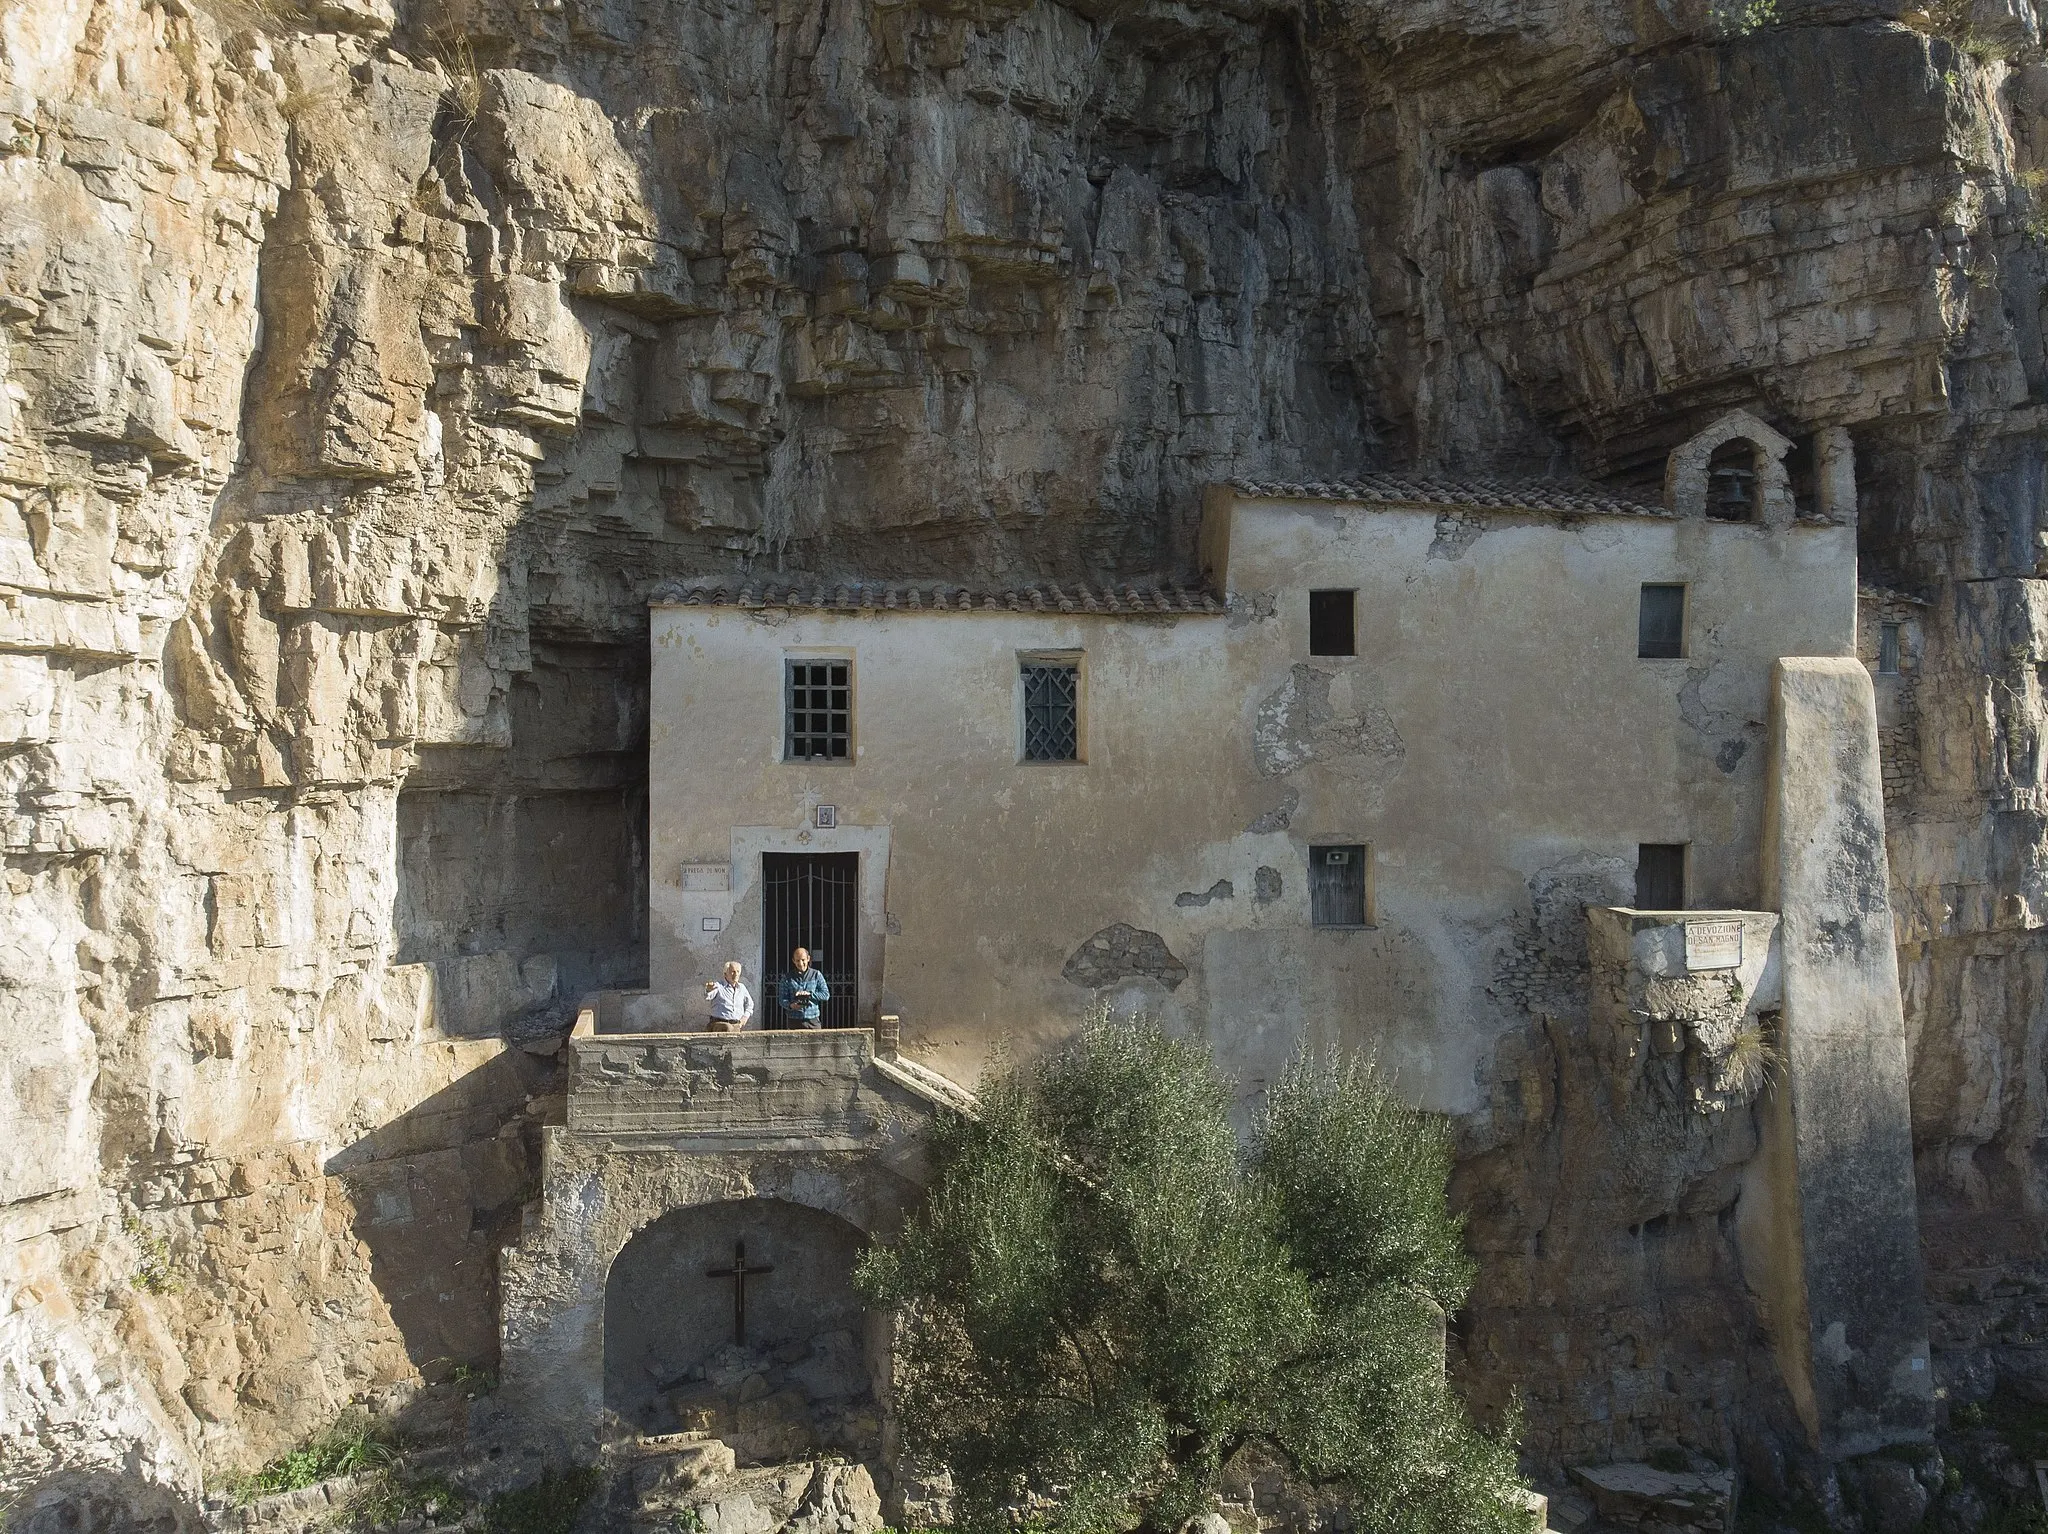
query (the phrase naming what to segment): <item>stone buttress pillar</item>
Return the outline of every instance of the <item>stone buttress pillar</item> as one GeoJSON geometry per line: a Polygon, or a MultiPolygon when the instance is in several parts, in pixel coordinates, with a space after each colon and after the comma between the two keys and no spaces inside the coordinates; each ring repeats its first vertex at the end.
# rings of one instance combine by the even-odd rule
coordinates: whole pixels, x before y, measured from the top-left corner
{"type": "Polygon", "coordinates": [[[1860,661],[1844,658],[1785,658],[1774,664],[1762,879],[1766,905],[1780,911],[1783,1076],[1764,1107],[1760,1161],[1765,1205],[1757,1242],[1765,1272],[1757,1275],[1780,1363],[1813,1445],[1830,1456],[1846,1456],[1930,1435],[1932,1394],[1912,1157],[1907,1048],[1891,915],[1873,684],[1860,661]]]}

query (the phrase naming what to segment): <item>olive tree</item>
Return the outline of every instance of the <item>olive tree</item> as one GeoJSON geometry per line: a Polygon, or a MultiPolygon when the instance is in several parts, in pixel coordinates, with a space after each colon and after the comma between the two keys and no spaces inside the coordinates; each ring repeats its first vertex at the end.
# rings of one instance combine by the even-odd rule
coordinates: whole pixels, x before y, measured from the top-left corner
{"type": "Polygon", "coordinates": [[[1274,1459],[1299,1483],[1344,1502],[1360,1527],[1400,1534],[1527,1528],[1516,1507],[1512,1444],[1473,1427],[1443,1376],[1442,1318],[1463,1300],[1473,1272],[1445,1197],[1451,1151],[1442,1121],[1405,1109],[1368,1068],[1299,1061],[1269,1093],[1255,1132],[1242,1144],[1229,1119],[1230,1093],[1204,1047],[1168,1037],[1147,1021],[1097,1018],[1064,1050],[997,1075],[973,1117],[951,1117],[932,1130],[930,1195],[893,1243],[870,1249],[857,1276],[868,1300],[899,1314],[897,1409],[908,1454],[951,1469],[959,1524],[972,1531],[1007,1526],[1018,1507],[1059,1534],[1172,1529],[1211,1505],[1227,1463],[1244,1451],[1274,1459]]]}

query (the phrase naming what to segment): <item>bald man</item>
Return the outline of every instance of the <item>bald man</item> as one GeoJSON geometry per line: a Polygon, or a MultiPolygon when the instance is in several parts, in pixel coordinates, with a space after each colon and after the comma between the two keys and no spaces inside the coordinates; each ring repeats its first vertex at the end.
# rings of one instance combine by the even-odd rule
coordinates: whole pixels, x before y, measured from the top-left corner
{"type": "Polygon", "coordinates": [[[820,1003],[830,1000],[830,990],[823,973],[811,965],[809,952],[798,946],[793,952],[791,970],[780,982],[779,997],[783,1013],[783,1026],[817,1030],[821,1026],[820,1003]]]}

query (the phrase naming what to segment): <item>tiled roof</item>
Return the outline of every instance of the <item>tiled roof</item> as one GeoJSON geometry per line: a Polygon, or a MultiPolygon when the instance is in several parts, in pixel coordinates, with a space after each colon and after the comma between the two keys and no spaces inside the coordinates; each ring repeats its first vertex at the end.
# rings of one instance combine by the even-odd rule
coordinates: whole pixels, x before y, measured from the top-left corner
{"type": "Polygon", "coordinates": [[[740,586],[674,582],[655,588],[650,600],[657,605],[760,608],[846,612],[887,611],[911,612],[928,611],[1095,614],[1137,616],[1225,613],[1224,604],[1209,591],[1153,582],[1092,586],[1043,583],[1021,588],[973,588],[944,583],[838,583],[831,586],[763,581],[740,586]]]}
{"type": "Polygon", "coordinates": [[[1674,514],[1662,506],[1611,495],[1589,485],[1557,480],[1506,480],[1480,477],[1466,478],[1419,473],[1386,473],[1337,482],[1296,483],[1238,478],[1230,483],[1242,496],[1266,499],[1315,500],[1466,508],[1470,507],[1589,515],[1670,517],[1674,514]]]}

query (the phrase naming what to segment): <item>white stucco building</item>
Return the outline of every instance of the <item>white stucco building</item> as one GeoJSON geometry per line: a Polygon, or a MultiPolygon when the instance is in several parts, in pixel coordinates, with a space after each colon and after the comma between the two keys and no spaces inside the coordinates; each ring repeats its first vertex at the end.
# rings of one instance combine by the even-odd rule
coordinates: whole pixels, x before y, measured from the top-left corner
{"type": "Polygon", "coordinates": [[[729,957],[771,977],[789,940],[823,946],[846,1023],[899,1014],[907,1050],[969,1081],[992,1045],[1060,1034],[1096,993],[1203,1033],[1249,1085],[1267,1077],[1305,1040],[1374,1047],[1422,1103],[1457,1112],[1473,1106],[1475,1061],[1528,998],[1528,919],[1548,898],[1607,906],[1651,903],[1716,908],[1758,904],[1771,664],[1780,656],[1853,656],[1857,641],[1854,530],[1832,521],[1733,522],[1560,490],[1385,476],[1343,486],[1226,485],[1210,493],[1202,538],[1207,590],[760,585],[684,590],[654,610],[651,777],[652,1004],[689,995],[729,957]],[[846,908],[795,931],[778,922],[768,881],[837,857],[846,908]],[[808,754],[793,679],[823,665],[845,679],[840,755],[808,754]],[[1027,697],[1052,671],[1072,745],[1033,760],[1027,697]]]}
{"type": "MultiPolygon", "coordinates": [[[[1560,486],[1383,475],[1341,485],[1224,484],[1205,498],[1198,586],[706,583],[666,591],[652,610],[649,991],[594,998],[577,1030],[567,1126],[551,1131],[546,1214],[506,1269],[507,1387],[570,1419],[654,1368],[606,1360],[605,1273],[640,1226],[759,1197],[806,1203],[871,1234],[917,1196],[912,1118],[953,1104],[999,1049],[1024,1054],[1059,1040],[1102,1000],[1204,1038],[1249,1096],[1306,1046],[1372,1052],[1414,1104],[1460,1115],[1489,1109],[1487,1067],[1504,1036],[1573,1018],[1627,1097],[1655,1055],[1689,1096],[1632,1132],[1685,1140],[1685,1117],[1734,1102],[1721,1069],[1738,1033],[1770,1037],[1784,1064],[1760,1105],[1738,1220],[1743,1267],[1793,1400],[1815,1442],[1846,1453],[1925,1433],[1931,1396],[1913,1197],[1904,1033],[1888,900],[1876,693],[1859,651],[1854,492],[1845,433],[1821,432],[1805,505],[1784,463],[1790,442],[1738,411],[1674,453],[1663,506],[1560,486]],[[701,1035],[703,982],[737,958],[764,998],[799,942],[833,983],[832,1034],[701,1035]]],[[[733,1216],[707,1215],[689,1241],[722,1241],[733,1216]]]]}

